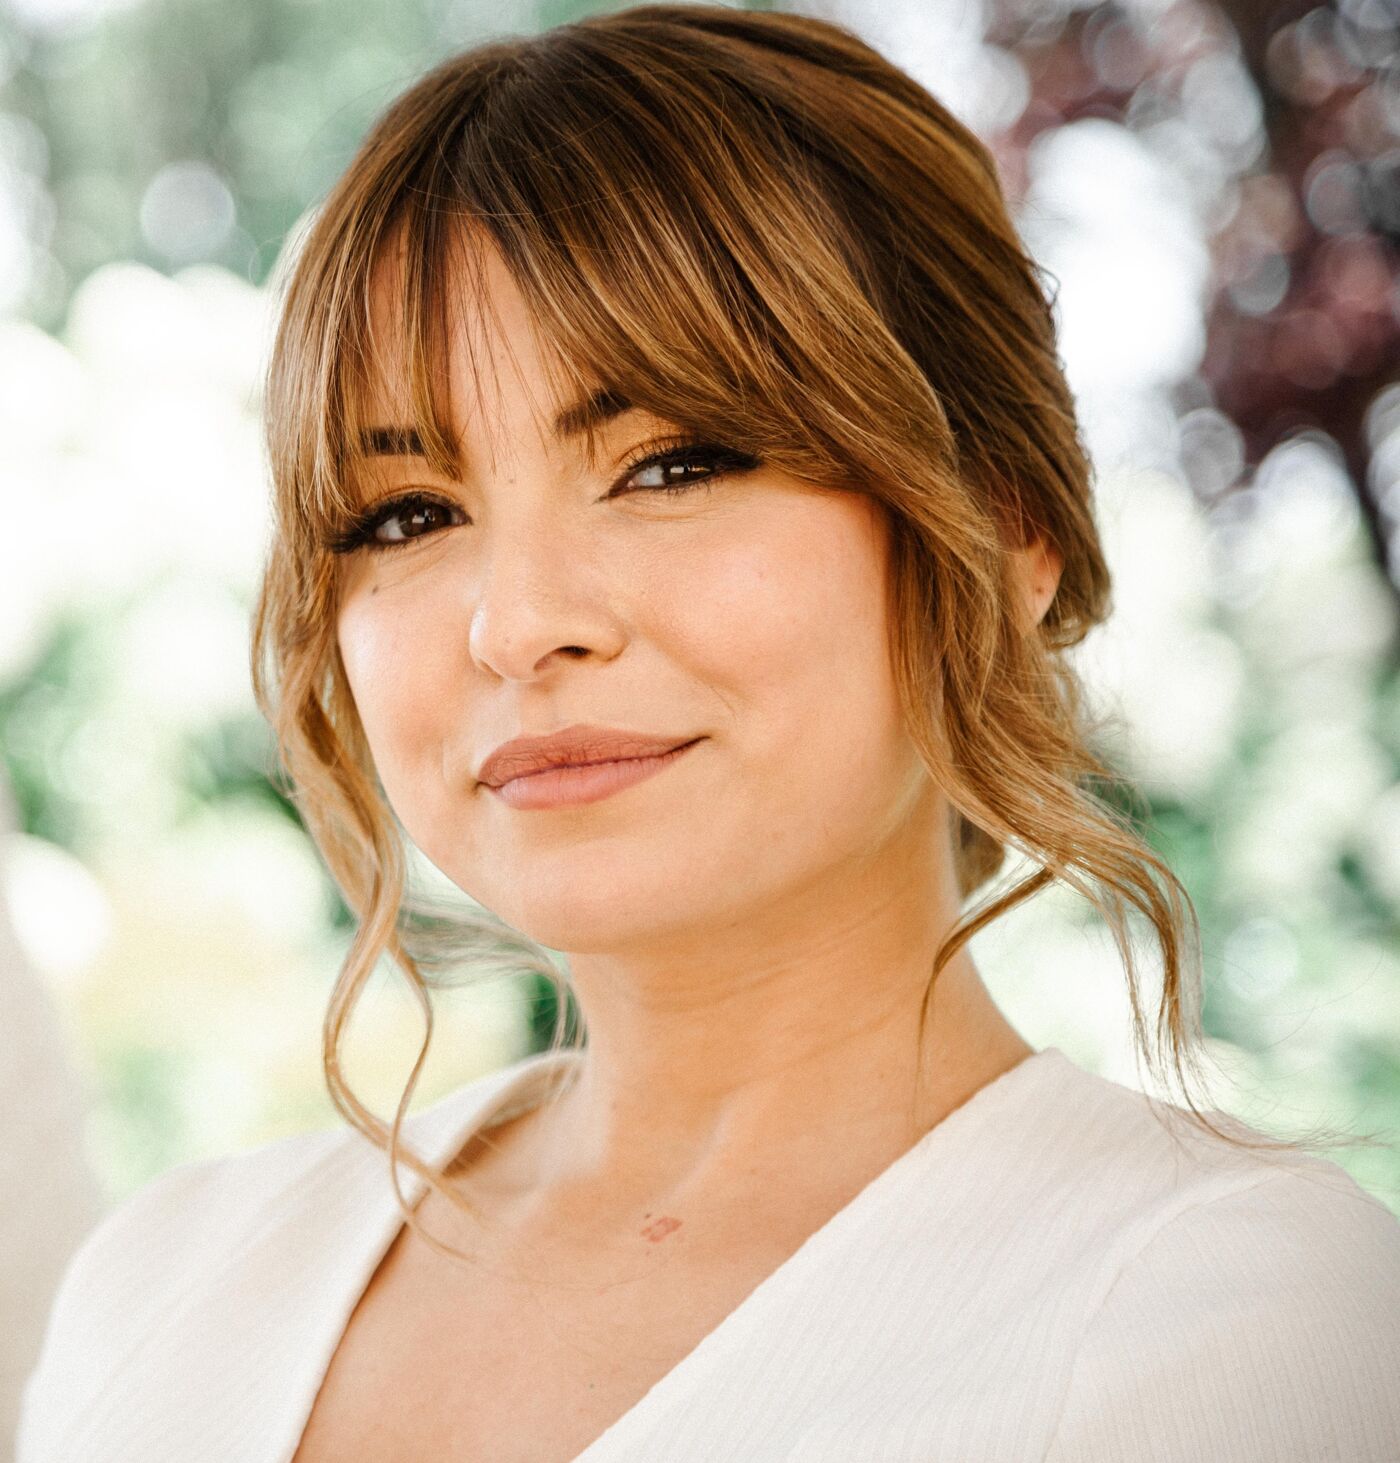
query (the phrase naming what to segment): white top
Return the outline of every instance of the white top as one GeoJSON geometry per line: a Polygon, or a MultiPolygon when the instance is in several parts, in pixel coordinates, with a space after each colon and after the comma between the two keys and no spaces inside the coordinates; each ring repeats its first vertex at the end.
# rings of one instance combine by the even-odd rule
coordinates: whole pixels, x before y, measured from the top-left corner
{"type": "MultiPolygon", "coordinates": [[[[1172,1107],[1079,1068],[1054,1046],[1037,1052],[977,1092],[872,1180],[577,1458],[577,1463],[1024,1463],[1201,1463],[1395,1463],[1400,1457],[1400,1221],[1335,1163],[1309,1155],[1262,1158],[1193,1136],[1172,1107]]],[[[350,1313],[401,1225],[384,1154],[348,1125],[170,1169],[117,1206],[89,1234],[63,1273],[38,1363],[26,1388],[15,1463],[288,1463],[350,1313]]],[[[499,1120],[543,1097],[552,1069],[580,1056],[541,1053],[467,1085],[405,1120],[405,1137],[425,1161],[440,1169],[487,1118],[499,1120]]],[[[411,1204],[425,1185],[405,1167],[400,1185],[411,1204]]]]}

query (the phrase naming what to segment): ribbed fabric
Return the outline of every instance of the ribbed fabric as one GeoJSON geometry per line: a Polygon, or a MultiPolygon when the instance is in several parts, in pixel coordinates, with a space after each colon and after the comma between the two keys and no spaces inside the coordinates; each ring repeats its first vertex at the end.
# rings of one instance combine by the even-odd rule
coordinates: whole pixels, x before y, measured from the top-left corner
{"type": "MultiPolygon", "coordinates": [[[[1227,1147],[1185,1127],[1177,1109],[1081,1069],[1054,1046],[1036,1053],[976,1093],[868,1184],[582,1454],[575,1463],[1135,1463],[1396,1463],[1400,1458],[1400,1221],[1335,1163],[1308,1155],[1262,1156],[1227,1147]]],[[[16,1463],[289,1463],[352,1309],[401,1225],[383,1153],[348,1129],[292,1136],[238,1155],[177,1166],[107,1214],[73,1255],[57,1294],[40,1356],[25,1390],[16,1463]]],[[[406,1121],[406,1139],[430,1165],[444,1165],[478,1125],[530,1107],[579,1055],[537,1055],[463,1087],[406,1121]]],[[[404,1169],[400,1183],[411,1204],[424,1186],[404,1169]]]]}

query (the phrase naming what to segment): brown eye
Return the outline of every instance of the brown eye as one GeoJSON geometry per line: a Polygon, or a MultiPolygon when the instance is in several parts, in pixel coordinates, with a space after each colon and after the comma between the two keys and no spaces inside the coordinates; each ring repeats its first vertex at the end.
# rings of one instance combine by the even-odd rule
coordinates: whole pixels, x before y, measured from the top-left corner
{"type": "Polygon", "coordinates": [[[361,547],[376,551],[388,549],[430,536],[438,529],[465,521],[460,508],[420,494],[406,494],[368,510],[345,531],[330,538],[328,545],[333,553],[350,553],[361,547]]]}
{"type": "Polygon", "coordinates": [[[614,491],[677,494],[699,488],[729,472],[742,472],[758,466],[758,458],[720,444],[682,437],[663,444],[653,444],[650,452],[629,464],[614,491]]]}
{"type": "Polygon", "coordinates": [[[373,531],[374,542],[382,544],[395,543],[423,536],[438,527],[446,526],[450,519],[449,511],[444,505],[428,500],[410,500],[380,515],[373,531]]]}

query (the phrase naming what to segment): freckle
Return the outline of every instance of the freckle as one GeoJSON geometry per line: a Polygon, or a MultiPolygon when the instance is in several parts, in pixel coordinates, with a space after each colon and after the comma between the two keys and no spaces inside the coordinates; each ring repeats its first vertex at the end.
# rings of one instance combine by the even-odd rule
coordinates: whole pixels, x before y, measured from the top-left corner
{"type": "Polygon", "coordinates": [[[662,1215],[650,1224],[644,1226],[641,1232],[650,1242],[658,1242],[679,1228],[683,1222],[676,1218],[662,1215]]]}

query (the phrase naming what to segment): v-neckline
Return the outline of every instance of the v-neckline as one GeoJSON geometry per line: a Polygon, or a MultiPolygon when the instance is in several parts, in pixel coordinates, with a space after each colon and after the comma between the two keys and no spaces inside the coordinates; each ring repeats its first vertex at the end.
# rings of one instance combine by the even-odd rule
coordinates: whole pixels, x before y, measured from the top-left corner
{"type": "MultiPolygon", "coordinates": [[[[921,1166],[933,1149],[951,1144],[975,1117],[1011,1094],[1030,1070],[1037,1070],[1050,1060],[1067,1061],[1059,1047],[1036,1050],[992,1079],[918,1138],[813,1232],[757,1285],[634,1403],[569,1462],[574,1463],[608,1463],[608,1452],[637,1430],[733,1339],[847,1234],[863,1212],[893,1190],[903,1178],[921,1166]]],[[[584,1049],[569,1048],[535,1054],[485,1080],[487,1089],[444,1129],[437,1129],[418,1150],[431,1165],[440,1170],[479,1132],[530,1110],[542,1099],[554,1075],[582,1060],[584,1049]]],[[[392,1203],[376,1245],[363,1256],[360,1284],[312,1388],[289,1458],[294,1456],[349,1319],[381,1262],[406,1225],[387,1222],[399,1212],[392,1203]]],[[[413,1206],[427,1185],[415,1175],[406,1187],[405,1199],[413,1206]]],[[[442,1100],[444,1115],[455,1114],[457,1093],[442,1100]]]]}
{"type": "Polygon", "coordinates": [[[1061,1049],[1050,1047],[1035,1051],[991,1080],[943,1118],[867,1182],[857,1193],[815,1230],[732,1309],[698,1343],[569,1463],[607,1463],[607,1450],[621,1444],[688,1382],[704,1363],[711,1360],[747,1326],[826,1255],[831,1248],[845,1238],[863,1212],[892,1191],[903,1178],[920,1168],[932,1149],[949,1143],[974,1116],[985,1111],[996,1099],[1007,1097],[1021,1075],[1051,1055],[1063,1060],[1061,1049]]]}

